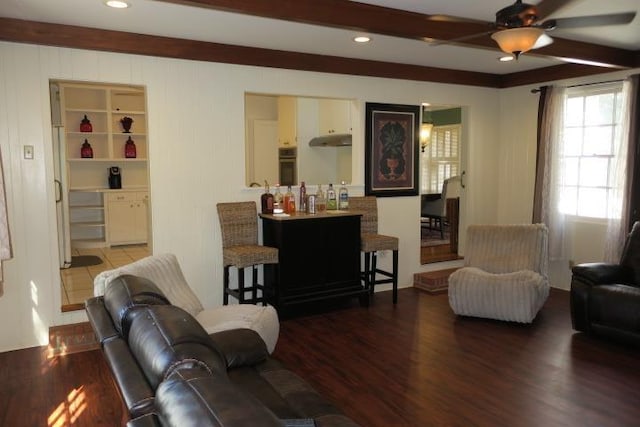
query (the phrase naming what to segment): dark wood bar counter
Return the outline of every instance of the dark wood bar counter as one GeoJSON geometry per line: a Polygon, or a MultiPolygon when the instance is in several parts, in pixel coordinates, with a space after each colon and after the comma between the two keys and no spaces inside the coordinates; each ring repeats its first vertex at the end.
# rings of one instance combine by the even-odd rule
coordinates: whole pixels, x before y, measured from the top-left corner
{"type": "Polygon", "coordinates": [[[316,214],[297,213],[290,215],[260,215],[263,227],[263,245],[279,248],[279,265],[265,265],[264,275],[265,293],[268,301],[281,313],[286,306],[341,297],[359,297],[361,304],[368,305],[368,295],[360,279],[360,225],[361,213],[353,211],[330,211],[316,214]]]}

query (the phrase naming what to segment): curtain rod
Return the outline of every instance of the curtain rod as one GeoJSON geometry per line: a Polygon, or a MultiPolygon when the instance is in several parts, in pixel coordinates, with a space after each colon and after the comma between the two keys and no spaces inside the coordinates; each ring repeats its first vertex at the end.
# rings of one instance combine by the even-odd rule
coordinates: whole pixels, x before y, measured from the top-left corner
{"type": "MultiPolygon", "coordinates": [[[[623,79],[617,79],[615,80],[605,81],[601,82],[585,83],[566,86],[568,88],[587,86],[595,85],[612,83],[617,82],[621,82],[625,80],[623,79]]],[[[541,87],[537,88],[531,89],[531,93],[538,93],[541,91],[541,87]]]]}

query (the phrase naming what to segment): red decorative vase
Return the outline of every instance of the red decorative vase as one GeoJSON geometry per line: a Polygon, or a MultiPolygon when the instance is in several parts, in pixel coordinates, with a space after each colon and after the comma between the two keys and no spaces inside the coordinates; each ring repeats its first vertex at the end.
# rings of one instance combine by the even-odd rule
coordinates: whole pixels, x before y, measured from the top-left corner
{"type": "Polygon", "coordinates": [[[84,115],[84,117],[81,122],[80,127],[80,132],[92,132],[92,125],[90,121],[87,117],[87,115],[84,115]]]}
{"type": "Polygon", "coordinates": [[[135,158],[137,157],[136,148],[134,141],[129,137],[125,145],[125,158],[135,158]]]}
{"type": "Polygon", "coordinates": [[[91,146],[85,138],[83,145],[82,143],[81,152],[81,158],[93,158],[93,151],[91,146]]]}

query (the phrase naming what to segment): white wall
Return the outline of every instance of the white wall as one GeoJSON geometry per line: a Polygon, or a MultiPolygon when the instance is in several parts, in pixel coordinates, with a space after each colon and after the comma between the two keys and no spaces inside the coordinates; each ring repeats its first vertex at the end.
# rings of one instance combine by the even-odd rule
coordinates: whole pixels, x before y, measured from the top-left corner
{"type": "MultiPolygon", "coordinates": [[[[363,112],[366,101],[418,105],[423,101],[464,106],[468,116],[465,124],[470,144],[470,154],[467,160],[468,186],[473,193],[465,207],[470,222],[496,221],[498,201],[498,163],[494,154],[499,148],[499,92],[492,89],[386,79],[283,70],[79,50],[0,42],[0,147],[3,157],[14,258],[4,264],[5,291],[0,300],[0,351],[47,344],[49,326],[86,320],[83,312],[60,313],[59,281],[48,82],[50,78],[146,85],[149,115],[149,149],[154,253],[172,252],[177,255],[188,281],[205,306],[220,305],[222,300],[221,242],[215,204],[222,201],[258,200],[261,189],[246,189],[244,182],[244,92],[278,93],[358,99],[363,112]],[[23,145],[34,145],[35,160],[23,160],[23,145]]],[[[380,232],[400,237],[400,286],[411,286],[414,273],[442,267],[437,265],[421,266],[419,260],[419,196],[379,199],[380,232]]],[[[363,194],[364,118],[363,114],[354,121],[353,142],[354,164],[351,194],[363,194]]],[[[391,264],[388,256],[382,258],[382,264],[391,264]]]]}

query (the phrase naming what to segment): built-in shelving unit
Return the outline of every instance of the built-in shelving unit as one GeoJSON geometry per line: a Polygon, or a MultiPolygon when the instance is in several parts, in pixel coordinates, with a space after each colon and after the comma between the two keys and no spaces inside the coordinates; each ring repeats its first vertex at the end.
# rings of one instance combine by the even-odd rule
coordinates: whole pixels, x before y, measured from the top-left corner
{"type": "MultiPolygon", "coordinates": [[[[121,227],[122,217],[114,223],[110,223],[108,201],[113,199],[106,193],[141,191],[139,198],[144,198],[144,204],[139,204],[136,216],[140,218],[148,216],[148,148],[146,98],[145,89],[139,86],[99,84],[59,81],[62,123],[64,130],[64,151],[67,176],[71,242],[71,247],[101,247],[126,241],[120,237],[117,242],[111,242],[109,237],[115,234],[109,231],[109,227],[121,227]],[[115,166],[121,169],[122,189],[110,189],[108,184],[109,168],[115,166]],[[130,137],[136,146],[136,158],[125,157],[125,145],[130,137]],[[93,158],[82,158],[81,149],[85,140],[90,144],[93,152],[93,158]],[[81,131],[81,124],[86,115],[91,124],[91,132],[81,131]],[[133,120],[128,133],[125,129],[121,120],[126,116],[133,120]]],[[[131,241],[144,242],[147,236],[146,221],[138,220],[133,222],[145,227],[143,231],[133,228],[136,238],[131,241]]]]}

